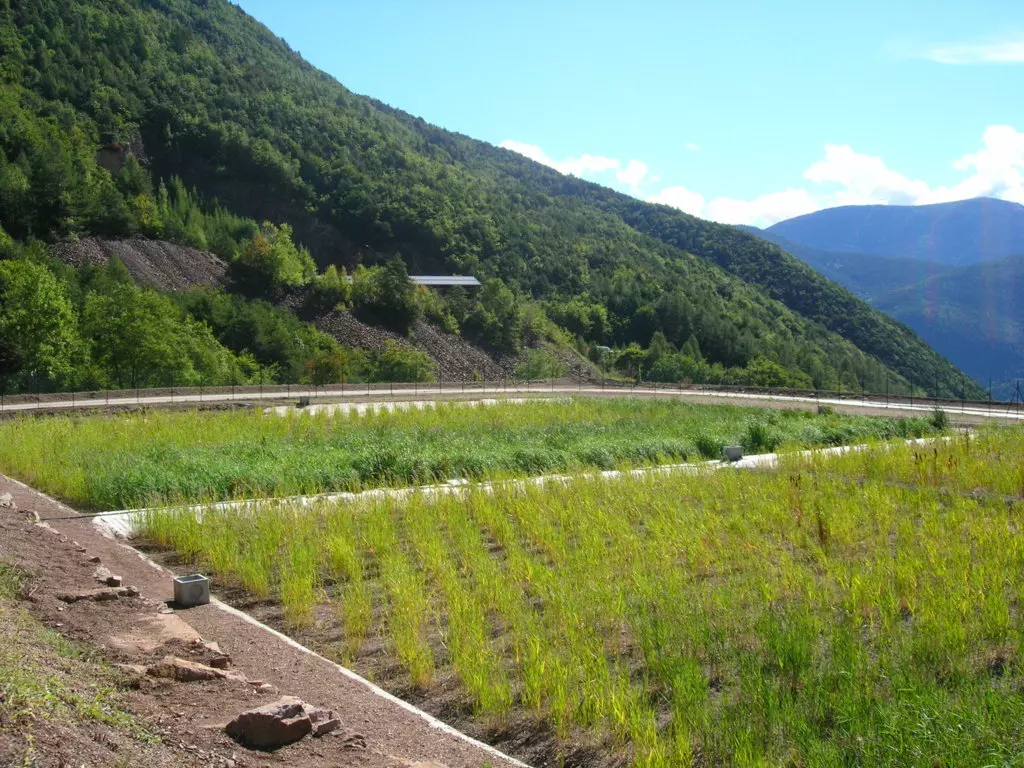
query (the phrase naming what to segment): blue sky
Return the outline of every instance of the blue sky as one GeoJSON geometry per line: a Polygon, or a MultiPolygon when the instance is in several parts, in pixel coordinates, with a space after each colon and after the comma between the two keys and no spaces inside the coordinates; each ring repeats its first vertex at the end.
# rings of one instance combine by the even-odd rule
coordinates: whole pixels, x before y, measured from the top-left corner
{"type": "Polygon", "coordinates": [[[831,205],[873,203],[911,204],[992,195],[1024,203],[1024,4],[1017,0],[864,0],[840,3],[787,0],[516,2],[453,0],[346,0],[241,0],[241,5],[312,62],[349,87],[449,129],[518,151],[562,170],[708,218],[761,225],[831,205]]]}

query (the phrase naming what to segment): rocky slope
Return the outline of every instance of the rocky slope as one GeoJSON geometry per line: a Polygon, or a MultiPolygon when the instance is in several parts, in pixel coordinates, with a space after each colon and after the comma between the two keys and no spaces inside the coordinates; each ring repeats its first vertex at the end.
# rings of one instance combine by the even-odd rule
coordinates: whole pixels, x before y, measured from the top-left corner
{"type": "Polygon", "coordinates": [[[87,265],[102,266],[115,256],[121,260],[138,284],[169,291],[180,291],[198,287],[218,287],[224,283],[227,266],[222,260],[210,253],[193,248],[162,241],[137,238],[118,240],[90,237],[74,241],[57,243],[51,247],[51,253],[63,262],[76,267],[87,265]]]}

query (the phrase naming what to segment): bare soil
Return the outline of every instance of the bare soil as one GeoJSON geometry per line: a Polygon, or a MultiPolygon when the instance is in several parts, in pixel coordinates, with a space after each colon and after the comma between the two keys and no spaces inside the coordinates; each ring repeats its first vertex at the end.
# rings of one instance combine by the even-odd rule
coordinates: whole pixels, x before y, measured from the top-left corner
{"type": "Polygon", "coordinates": [[[0,509],[0,559],[26,571],[31,577],[30,599],[22,603],[32,618],[83,648],[93,649],[116,683],[116,706],[131,715],[138,727],[131,730],[80,719],[51,722],[20,720],[0,730],[0,757],[18,756],[29,738],[34,742],[36,766],[150,765],[155,766],[264,766],[396,768],[431,759],[447,766],[508,766],[508,762],[374,693],[369,687],[342,674],[330,661],[296,648],[266,630],[212,604],[186,610],[168,610],[173,590],[169,573],[140,557],[137,551],[102,535],[91,519],[0,474],[0,492],[11,492],[20,511],[0,509]],[[311,704],[333,710],[343,723],[338,732],[318,739],[307,738],[273,753],[251,751],[234,743],[222,729],[240,711],[269,703],[282,695],[296,695],[311,704]],[[169,654],[196,661],[208,661],[209,650],[194,642],[196,636],[216,643],[233,658],[233,668],[250,681],[269,683],[270,690],[257,691],[255,684],[238,679],[187,683],[159,680],[137,672],[110,672],[110,664],[147,665],[169,654]],[[138,596],[98,602],[84,599],[67,605],[57,595],[96,588],[94,558],[141,592],[138,596]],[[64,518],[42,526],[35,519],[64,518]],[[137,736],[141,733],[157,737],[156,744],[137,736]]]}

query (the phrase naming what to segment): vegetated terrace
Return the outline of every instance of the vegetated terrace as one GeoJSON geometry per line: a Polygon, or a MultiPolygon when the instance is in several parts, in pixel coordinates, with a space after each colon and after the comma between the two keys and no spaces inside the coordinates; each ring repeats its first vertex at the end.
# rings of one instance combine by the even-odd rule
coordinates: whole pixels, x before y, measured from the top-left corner
{"type": "Polygon", "coordinates": [[[1021,593],[1024,588],[1024,536],[1019,525],[1024,489],[1012,485],[1024,461],[1024,429],[1013,428],[935,442],[923,447],[872,450],[829,460],[788,457],[776,472],[725,471],[603,479],[469,491],[463,496],[425,496],[306,507],[268,506],[256,514],[236,510],[184,515],[163,511],[148,514],[144,533],[151,543],[212,571],[220,584],[236,584],[258,600],[280,601],[278,620],[296,636],[461,726],[531,759],[565,758],[565,765],[721,765],[908,766],[1020,765],[1024,754],[1021,593]]]}
{"type": "Polygon", "coordinates": [[[243,412],[156,412],[108,417],[68,415],[45,418],[17,418],[0,423],[0,470],[81,507],[108,510],[149,504],[306,494],[382,486],[403,486],[462,478],[497,478],[594,467],[603,468],[719,458],[725,444],[743,444],[748,452],[765,452],[783,448],[842,444],[872,438],[916,437],[935,431],[930,419],[891,419],[639,400],[581,398],[525,404],[497,404],[481,410],[448,405],[421,412],[367,414],[359,418],[307,414],[285,417],[243,412]]]}

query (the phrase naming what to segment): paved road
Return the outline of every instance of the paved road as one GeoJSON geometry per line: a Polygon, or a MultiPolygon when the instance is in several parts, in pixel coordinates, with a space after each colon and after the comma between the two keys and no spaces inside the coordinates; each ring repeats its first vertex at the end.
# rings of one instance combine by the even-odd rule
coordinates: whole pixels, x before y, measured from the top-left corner
{"type": "MultiPolygon", "coordinates": [[[[498,396],[548,395],[615,397],[674,398],[697,403],[728,403],[761,407],[808,409],[825,404],[845,413],[861,413],[875,415],[912,416],[933,412],[935,405],[928,403],[887,402],[875,399],[857,400],[838,398],[780,395],[719,391],[611,388],[557,384],[553,386],[544,385],[474,386],[468,390],[461,386],[442,386],[435,389],[366,390],[330,391],[293,389],[287,395],[281,391],[196,393],[167,395],[147,395],[84,399],[80,397],[50,402],[6,403],[0,405],[0,413],[86,409],[101,407],[125,407],[267,401],[277,403],[309,397],[319,402],[402,402],[411,399],[424,400],[480,399],[498,396]]],[[[962,423],[978,423],[993,421],[1014,423],[1024,421],[1024,409],[1004,405],[953,404],[943,406],[953,420],[962,423]]]]}

